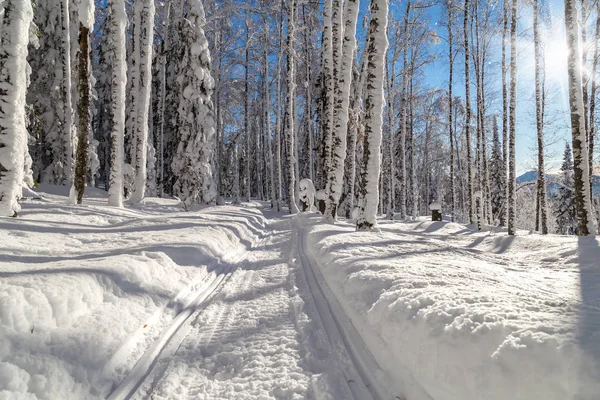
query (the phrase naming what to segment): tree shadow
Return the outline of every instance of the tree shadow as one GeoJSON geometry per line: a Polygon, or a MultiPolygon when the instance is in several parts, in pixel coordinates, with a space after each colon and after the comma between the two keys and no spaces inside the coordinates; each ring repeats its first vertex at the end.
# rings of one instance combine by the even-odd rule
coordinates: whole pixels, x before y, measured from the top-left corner
{"type": "MultiPolygon", "coordinates": [[[[588,236],[583,237],[578,237],[578,252],[581,304],[581,309],[579,315],[577,341],[581,349],[587,360],[584,362],[591,364],[581,366],[583,371],[589,373],[590,378],[600,382],[600,246],[596,237],[588,236]]],[[[582,399],[587,399],[598,398],[598,393],[590,393],[591,388],[580,387],[580,395],[582,399]]]]}

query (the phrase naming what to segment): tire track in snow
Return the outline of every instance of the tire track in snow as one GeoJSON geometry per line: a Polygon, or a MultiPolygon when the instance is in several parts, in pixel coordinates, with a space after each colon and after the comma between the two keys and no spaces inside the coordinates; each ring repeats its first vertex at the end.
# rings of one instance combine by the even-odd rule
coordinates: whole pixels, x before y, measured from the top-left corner
{"type": "MultiPolygon", "coordinates": [[[[208,306],[225,283],[231,276],[239,263],[243,261],[250,253],[251,249],[248,249],[232,262],[222,267],[216,272],[211,272],[212,278],[205,281],[197,290],[194,300],[178,313],[169,326],[164,329],[160,335],[143,354],[120,384],[108,395],[107,400],[122,400],[131,398],[142,385],[161,359],[169,359],[175,352],[188,333],[192,315],[200,312],[208,306]]],[[[257,247],[265,243],[266,239],[261,239],[251,247],[257,247]]]]}

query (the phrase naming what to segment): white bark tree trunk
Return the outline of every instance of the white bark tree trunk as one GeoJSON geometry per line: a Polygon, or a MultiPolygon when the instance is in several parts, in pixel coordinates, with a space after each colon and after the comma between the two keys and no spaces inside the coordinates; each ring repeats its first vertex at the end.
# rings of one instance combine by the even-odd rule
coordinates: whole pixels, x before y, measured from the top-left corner
{"type": "Polygon", "coordinates": [[[361,175],[361,191],[362,201],[357,222],[357,230],[371,230],[376,228],[377,224],[376,218],[379,196],[379,182],[381,157],[380,152],[382,137],[382,132],[384,92],[384,65],[388,42],[386,33],[388,21],[388,0],[371,0],[371,18],[369,24],[366,50],[368,55],[367,68],[367,92],[365,102],[366,113],[365,118],[365,139],[362,170],[361,175]]]}

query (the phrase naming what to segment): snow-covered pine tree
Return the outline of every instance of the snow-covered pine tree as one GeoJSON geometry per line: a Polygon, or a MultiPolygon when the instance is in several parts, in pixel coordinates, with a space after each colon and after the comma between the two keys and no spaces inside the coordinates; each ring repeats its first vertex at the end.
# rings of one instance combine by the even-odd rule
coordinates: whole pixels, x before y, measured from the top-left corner
{"type": "Polygon", "coordinates": [[[172,162],[172,170],[177,179],[174,185],[174,191],[186,206],[198,202],[209,204],[214,202],[216,198],[216,187],[213,177],[213,155],[216,139],[215,135],[213,106],[211,98],[214,87],[214,81],[210,73],[210,56],[207,42],[203,29],[205,22],[204,10],[200,0],[185,0],[186,15],[181,26],[180,39],[183,51],[178,66],[178,80],[181,84],[181,99],[178,110],[178,131],[179,143],[177,149],[177,153],[172,162]]]}
{"type": "Polygon", "coordinates": [[[331,169],[329,172],[329,185],[327,207],[325,217],[334,220],[337,218],[337,210],[342,192],[342,188],[345,158],[346,154],[348,126],[348,114],[353,62],[356,45],[356,40],[355,36],[359,4],[357,0],[348,0],[345,8],[343,44],[341,59],[341,64],[338,77],[337,88],[336,102],[334,106],[334,125],[332,135],[331,162],[331,169]]]}
{"type": "Polygon", "coordinates": [[[75,193],[77,205],[82,203],[85,188],[88,169],[88,148],[91,130],[91,88],[90,81],[91,77],[90,64],[90,55],[91,51],[90,40],[90,36],[94,23],[94,0],[82,0],[79,4],[78,14],[79,16],[79,41],[78,64],[78,120],[79,118],[76,155],[75,175],[73,185],[75,192],[71,191],[71,203],[73,199],[75,193]]]}
{"type": "Polygon", "coordinates": [[[124,0],[108,0],[108,6],[110,10],[108,25],[110,25],[109,32],[111,36],[111,45],[113,48],[113,56],[111,70],[112,74],[111,81],[111,114],[112,118],[111,125],[111,153],[110,184],[108,200],[109,205],[118,207],[122,207],[123,203],[123,174],[124,150],[125,106],[126,86],[127,82],[126,71],[127,67],[126,54],[126,32],[127,18],[124,0]]]}
{"type": "Polygon", "coordinates": [[[29,39],[29,29],[33,16],[32,6],[29,0],[4,0],[0,5],[0,81],[2,85],[0,92],[0,216],[17,216],[20,206],[17,200],[21,197],[24,175],[25,159],[24,154],[27,150],[27,143],[28,137],[25,116],[26,92],[28,79],[27,50],[29,39]]]}
{"type": "Polygon", "coordinates": [[[503,175],[504,173],[504,169],[502,149],[502,145],[500,141],[499,130],[497,116],[492,116],[492,146],[490,160],[490,180],[492,215],[493,220],[497,220],[501,221],[502,216],[505,212],[505,192],[503,175]]]}
{"type": "Polygon", "coordinates": [[[575,234],[577,230],[577,214],[575,204],[574,182],[573,175],[573,165],[571,149],[569,143],[566,141],[561,170],[558,192],[555,201],[556,208],[554,213],[556,220],[558,234],[575,234]]]}
{"type": "Polygon", "coordinates": [[[570,50],[568,54],[568,69],[569,99],[571,114],[571,125],[572,133],[575,200],[578,219],[578,235],[585,236],[595,233],[591,207],[590,176],[588,146],[586,142],[585,115],[582,86],[582,68],[579,49],[579,28],[577,14],[576,0],[565,0],[565,18],[567,38],[567,44],[570,50]]]}
{"type": "Polygon", "coordinates": [[[371,15],[369,23],[366,48],[367,56],[367,75],[366,82],[367,92],[365,102],[365,130],[363,162],[361,173],[361,184],[360,191],[361,201],[357,223],[357,230],[370,230],[376,228],[376,217],[379,198],[380,150],[382,139],[384,76],[384,65],[388,42],[386,33],[388,21],[388,0],[371,0],[371,15]]]}
{"type": "Polygon", "coordinates": [[[295,71],[295,22],[296,0],[288,0],[287,6],[288,20],[287,41],[286,45],[287,51],[287,89],[285,119],[285,136],[287,159],[286,159],[288,198],[288,205],[290,214],[294,214],[299,212],[298,206],[296,200],[296,178],[294,162],[295,162],[295,138],[294,125],[295,117],[294,99],[296,94],[295,71]]]}
{"type": "Polygon", "coordinates": [[[134,188],[131,200],[138,203],[144,198],[146,186],[148,127],[151,86],[151,71],[152,49],[155,9],[153,0],[139,0],[134,3],[134,39],[133,57],[134,67],[132,71],[132,85],[131,90],[136,97],[132,107],[132,112],[134,116],[132,128],[132,165],[135,169],[134,188]]]}

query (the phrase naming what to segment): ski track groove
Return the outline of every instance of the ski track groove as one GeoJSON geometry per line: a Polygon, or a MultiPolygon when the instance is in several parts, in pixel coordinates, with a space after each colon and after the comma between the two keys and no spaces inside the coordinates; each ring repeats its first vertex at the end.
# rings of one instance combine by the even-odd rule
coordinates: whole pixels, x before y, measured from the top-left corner
{"type": "MultiPolygon", "coordinates": [[[[177,370],[176,356],[180,351],[184,353],[195,350],[206,360],[195,366],[207,377],[211,376],[215,381],[187,387],[187,398],[200,398],[205,390],[223,390],[217,383],[223,379],[230,380],[240,387],[249,383],[253,392],[257,393],[251,378],[257,379],[252,372],[234,378],[226,371],[222,371],[212,358],[227,355],[227,347],[245,338],[246,353],[241,355],[252,359],[251,363],[263,364],[262,373],[271,370],[273,375],[280,375],[279,369],[289,366],[292,375],[298,373],[286,360],[276,361],[265,359],[264,348],[274,346],[273,351],[294,347],[288,336],[298,330],[290,318],[288,276],[295,271],[302,273],[308,300],[313,308],[312,317],[328,339],[330,357],[334,360],[331,365],[335,371],[324,371],[327,375],[335,376],[345,388],[341,391],[357,400],[374,400],[393,398],[378,379],[383,373],[333,294],[305,251],[305,233],[303,228],[292,222],[285,241],[274,240],[281,229],[275,229],[265,234],[234,261],[228,264],[211,279],[198,286],[196,299],[176,316],[173,321],[147,349],[129,373],[106,400],[117,400],[150,397],[158,391],[164,391],[164,381],[171,368],[177,370]],[[292,255],[296,255],[298,265],[294,268],[294,259],[285,260],[282,254],[277,265],[260,265],[260,256],[269,253],[264,248],[265,243],[283,247],[287,241],[292,255]],[[243,322],[254,318],[262,324],[280,326],[280,330],[276,337],[269,337],[267,332],[253,331],[243,322]],[[262,301],[285,306],[261,310],[258,304],[262,301]],[[189,336],[192,329],[196,332],[194,337],[189,336]]],[[[310,389],[305,395],[312,393],[310,389]]]]}
{"type": "Polygon", "coordinates": [[[376,400],[392,398],[402,399],[394,393],[400,392],[400,388],[396,387],[392,379],[383,371],[363,340],[325,280],[324,276],[305,250],[307,233],[301,223],[295,223],[295,231],[299,260],[318,313],[332,345],[337,351],[341,371],[355,400],[364,400],[369,399],[376,400]]]}
{"type": "MultiPolygon", "coordinates": [[[[197,315],[207,308],[218,295],[220,291],[231,277],[237,267],[241,263],[251,254],[252,248],[264,245],[267,239],[263,237],[246,250],[237,258],[223,267],[211,279],[207,277],[213,273],[209,273],[196,290],[197,295],[193,297],[193,300],[176,315],[171,323],[163,329],[159,337],[152,342],[120,384],[107,396],[107,400],[124,400],[133,398],[164,357],[173,355],[189,331],[190,324],[193,320],[192,315],[197,315]],[[178,337],[182,340],[177,340],[174,346],[173,341],[174,337],[178,337]],[[172,351],[164,352],[170,348],[172,351]]],[[[168,361],[164,367],[153,380],[159,379],[168,366],[168,361]]]]}

